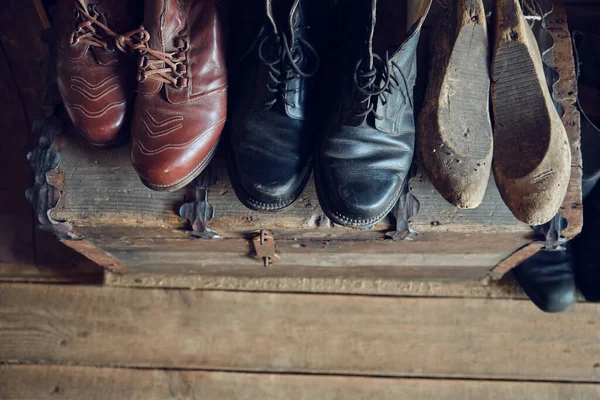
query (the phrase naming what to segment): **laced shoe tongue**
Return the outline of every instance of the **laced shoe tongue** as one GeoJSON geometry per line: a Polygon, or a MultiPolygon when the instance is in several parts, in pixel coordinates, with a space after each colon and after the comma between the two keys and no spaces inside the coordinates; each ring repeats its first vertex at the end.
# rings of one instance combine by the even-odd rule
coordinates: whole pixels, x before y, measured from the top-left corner
{"type": "MultiPolygon", "coordinates": [[[[97,20],[103,24],[107,25],[109,24],[106,18],[106,11],[102,0],[77,0],[77,1],[87,13],[93,17],[97,18],[97,20]]],[[[97,62],[101,65],[108,65],[117,62],[121,55],[115,54],[112,52],[107,52],[105,49],[94,46],[90,46],[90,50],[97,62]]],[[[103,32],[98,26],[93,27],[97,29],[100,35],[99,38],[105,41],[110,45],[110,39],[106,36],[107,32],[103,32]]]]}
{"type": "Polygon", "coordinates": [[[173,43],[173,38],[181,29],[184,23],[181,17],[181,13],[179,4],[177,0],[167,0],[163,1],[151,0],[145,0],[144,21],[143,25],[150,35],[150,40],[147,45],[153,49],[163,52],[170,51],[174,51],[173,43]]]}

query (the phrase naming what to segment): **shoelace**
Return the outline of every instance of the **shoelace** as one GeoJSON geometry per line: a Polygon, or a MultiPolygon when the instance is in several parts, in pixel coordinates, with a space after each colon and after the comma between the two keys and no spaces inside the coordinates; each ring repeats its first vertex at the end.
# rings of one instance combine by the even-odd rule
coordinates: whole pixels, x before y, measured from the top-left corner
{"type": "Polygon", "coordinates": [[[107,20],[104,11],[92,4],[87,8],[78,1],[75,0],[73,10],[74,14],[74,23],[73,30],[69,37],[69,42],[72,47],[80,43],[85,43],[95,47],[99,47],[109,51],[115,50],[112,46],[112,38],[118,35],[107,26],[107,20]]]}
{"type": "Polygon", "coordinates": [[[76,0],[73,8],[75,15],[76,25],[68,40],[72,46],[82,43],[86,43],[92,46],[100,47],[110,51],[114,50],[113,44],[124,53],[138,55],[138,81],[142,82],[147,79],[151,79],[170,84],[178,88],[187,87],[188,81],[185,77],[187,70],[187,57],[186,53],[189,47],[188,42],[183,38],[177,38],[175,42],[177,52],[163,52],[152,49],[148,46],[151,34],[141,26],[140,28],[122,35],[117,34],[108,27],[106,16],[103,11],[92,5],[87,8],[76,0]]]}
{"type": "Polygon", "coordinates": [[[150,39],[150,33],[141,26],[140,28],[122,35],[118,35],[115,39],[116,46],[122,51],[133,53],[138,55],[138,71],[137,80],[142,83],[147,79],[155,80],[167,84],[171,84],[176,88],[180,89],[188,86],[188,80],[185,76],[187,72],[187,52],[189,48],[189,42],[184,38],[176,38],[174,44],[178,51],[172,52],[162,52],[151,48],[147,45],[150,39]]]}
{"type": "Polygon", "coordinates": [[[282,99],[285,104],[291,107],[296,107],[296,104],[286,98],[286,93],[296,93],[297,89],[287,89],[288,84],[301,77],[307,78],[315,75],[319,67],[320,60],[316,51],[310,43],[302,38],[298,38],[298,45],[294,51],[289,45],[286,35],[270,35],[266,33],[266,29],[263,25],[258,34],[257,37],[242,58],[246,57],[252,50],[253,48],[257,47],[258,57],[263,64],[267,66],[269,70],[268,74],[271,81],[266,87],[270,95],[264,98],[264,109],[270,109],[277,103],[278,99],[282,99]],[[309,51],[316,61],[313,70],[307,72],[302,70],[300,66],[304,58],[303,47],[309,51]],[[276,55],[270,60],[265,53],[265,45],[271,40],[277,41],[272,44],[272,53],[276,55]]]}
{"type": "Polygon", "coordinates": [[[357,62],[353,78],[356,88],[363,97],[359,103],[367,103],[367,107],[362,111],[355,112],[356,117],[365,117],[371,114],[377,119],[381,120],[384,118],[375,112],[375,102],[373,98],[381,98],[383,105],[387,104],[388,98],[394,91],[399,90],[405,100],[408,100],[409,104],[413,106],[407,81],[403,72],[397,63],[389,60],[389,56],[387,52],[384,59],[374,53],[373,58],[373,66],[367,69],[361,67],[366,63],[366,59],[362,59],[357,62]],[[400,87],[402,82],[404,90],[400,87]]]}

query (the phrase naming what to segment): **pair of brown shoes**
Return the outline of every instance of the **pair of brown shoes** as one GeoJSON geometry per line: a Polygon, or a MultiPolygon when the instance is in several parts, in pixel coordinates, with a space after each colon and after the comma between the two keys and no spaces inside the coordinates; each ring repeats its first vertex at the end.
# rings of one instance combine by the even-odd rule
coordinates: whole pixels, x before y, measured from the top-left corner
{"type": "Polygon", "coordinates": [[[421,161],[432,183],[445,199],[460,208],[476,208],[483,200],[491,169],[502,198],[516,218],[531,225],[538,225],[549,221],[558,211],[565,196],[570,175],[571,157],[569,144],[565,129],[553,103],[544,74],[541,56],[535,37],[523,14],[519,0],[496,0],[493,48],[489,51],[486,21],[482,0],[455,0],[453,8],[445,11],[441,16],[435,38],[426,98],[418,122],[418,149],[421,161]],[[493,130],[489,111],[490,88],[494,121],[493,130]]]}
{"type": "Polygon", "coordinates": [[[174,0],[144,0],[144,25],[135,30],[139,22],[135,16],[142,7],[141,1],[131,0],[59,0],[57,11],[58,50],[57,59],[58,85],[66,109],[74,125],[85,139],[99,147],[119,142],[129,127],[131,135],[131,157],[133,165],[144,184],[154,190],[165,191],[177,190],[192,181],[206,166],[214,153],[226,119],[227,87],[227,74],[224,56],[225,37],[222,10],[215,0],[180,1],[174,0]],[[133,53],[137,58],[137,74],[134,61],[124,53],[133,53]],[[136,97],[133,96],[136,76],[137,82],[136,97]]]}

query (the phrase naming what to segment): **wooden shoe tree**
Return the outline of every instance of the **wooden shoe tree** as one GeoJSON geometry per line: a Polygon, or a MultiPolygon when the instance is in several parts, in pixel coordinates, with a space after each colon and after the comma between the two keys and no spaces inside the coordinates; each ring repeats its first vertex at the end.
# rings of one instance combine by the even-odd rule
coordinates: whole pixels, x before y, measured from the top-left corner
{"type": "Polygon", "coordinates": [[[454,0],[452,9],[441,12],[433,39],[429,80],[424,102],[417,124],[417,144],[421,162],[432,184],[447,201],[460,208],[475,208],[481,203],[489,180],[492,158],[492,130],[489,112],[489,92],[490,88],[488,40],[484,8],[481,0],[454,0]]]}
{"type": "Polygon", "coordinates": [[[516,218],[530,225],[540,225],[550,220],[558,211],[565,196],[570,175],[571,154],[565,129],[554,105],[545,79],[541,56],[534,36],[524,17],[518,0],[497,0],[495,14],[496,18],[492,67],[492,81],[491,90],[494,119],[494,150],[493,171],[499,191],[504,201],[516,218]]]}

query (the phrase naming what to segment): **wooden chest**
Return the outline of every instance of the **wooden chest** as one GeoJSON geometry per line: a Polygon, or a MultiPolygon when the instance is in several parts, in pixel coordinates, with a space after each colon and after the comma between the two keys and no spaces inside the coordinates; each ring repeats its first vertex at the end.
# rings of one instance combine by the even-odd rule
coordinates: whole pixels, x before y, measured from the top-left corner
{"type": "Polygon", "coordinates": [[[552,95],[562,111],[571,146],[573,163],[569,190],[560,212],[566,227],[559,217],[536,231],[515,219],[502,201],[491,178],[484,202],[475,210],[459,210],[447,203],[435,190],[417,165],[404,195],[392,215],[369,231],[352,230],[333,225],[321,211],[312,184],[291,208],[279,214],[261,214],[245,208],[237,199],[230,185],[222,154],[218,154],[209,169],[188,188],[172,193],[153,192],[142,185],[130,164],[128,145],[112,149],[95,149],[82,141],[55,115],[33,125],[41,135],[40,144],[28,157],[36,173],[36,184],[27,194],[37,210],[41,228],[55,232],[68,245],[109,270],[140,282],[150,277],[168,282],[171,276],[188,276],[177,285],[207,288],[218,277],[229,280],[232,287],[274,291],[278,283],[285,282],[288,290],[321,290],[310,282],[326,280],[333,291],[344,291],[348,285],[371,285],[373,293],[393,293],[393,282],[409,278],[454,279],[497,278],[545,245],[555,245],[561,241],[574,237],[582,227],[581,186],[581,158],[579,148],[579,115],[575,106],[577,90],[571,44],[564,9],[557,1],[553,12],[548,18],[548,31],[554,40],[553,48],[543,56],[545,63],[557,72],[552,95]]]}

